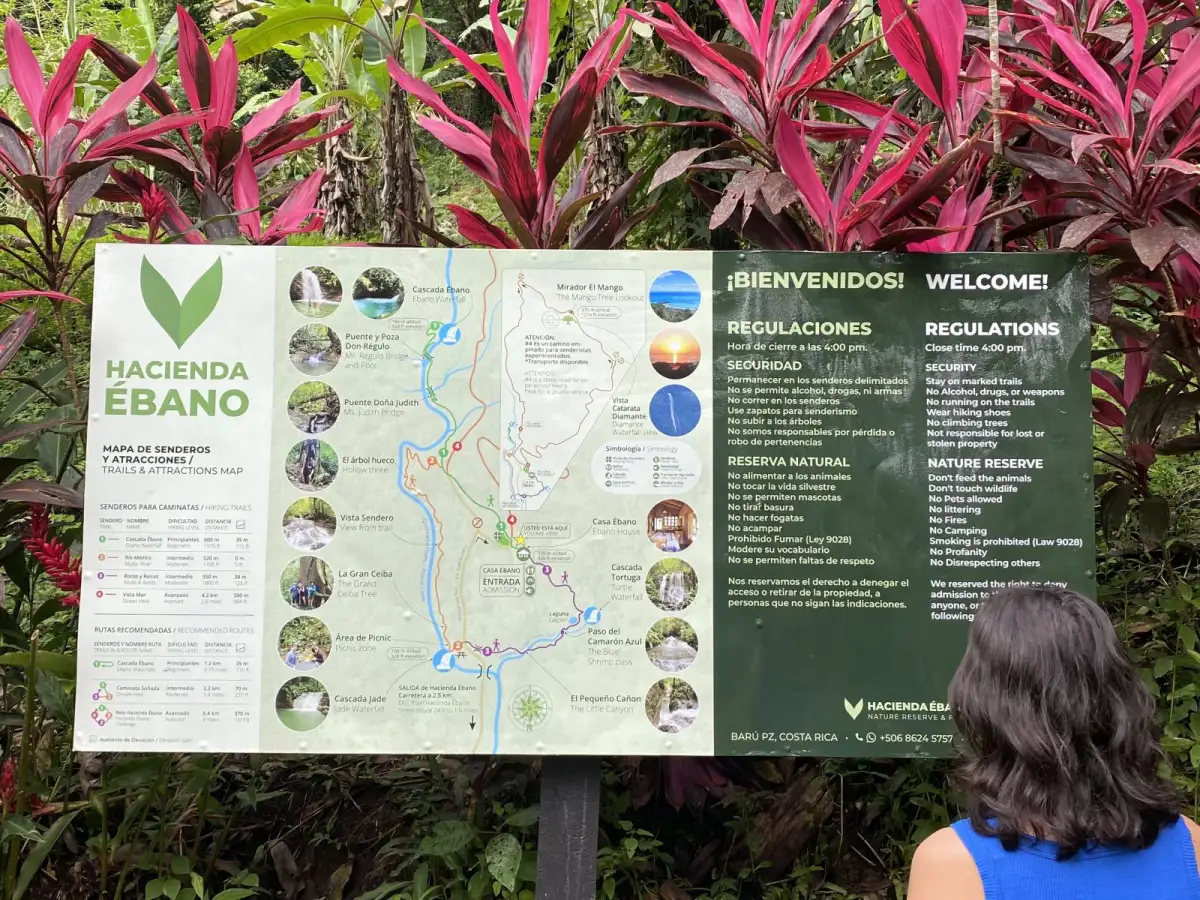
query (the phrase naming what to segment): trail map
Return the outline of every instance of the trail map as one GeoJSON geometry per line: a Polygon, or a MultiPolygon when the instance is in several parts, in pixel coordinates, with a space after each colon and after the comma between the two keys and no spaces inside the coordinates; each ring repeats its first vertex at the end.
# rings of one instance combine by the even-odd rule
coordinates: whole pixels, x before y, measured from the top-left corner
{"type": "Polygon", "coordinates": [[[1089,591],[1091,554],[1086,293],[1084,269],[1074,254],[1026,255],[1016,262],[977,255],[753,254],[140,246],[103,246],[98,254],[87,476],[77,742],[79,749],[319,753],[936,755],[951,752],[953,736],[944,694],[974,611],[992,588],[1049,579],[1089,591]]]}

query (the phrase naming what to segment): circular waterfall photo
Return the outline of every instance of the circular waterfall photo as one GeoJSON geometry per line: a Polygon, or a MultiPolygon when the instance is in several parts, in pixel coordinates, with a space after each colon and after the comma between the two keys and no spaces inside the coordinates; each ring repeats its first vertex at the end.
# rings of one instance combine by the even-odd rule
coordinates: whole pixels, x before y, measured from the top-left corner
{"type": "Polygon", "coordinates": [[[692,725],[699,713],[699,699],[693,687],[682,679],[671,677],[662,679],[653,685],[648,692],[644,704],[647,717],[652,725],[660,731],[668,733],[679,733],[692,725]]]}
{"type": "Polygon", "coordinates": [[[682,671],[692,665],[696,658],[699,648],[698,636],[694,628],[685,620],[675,617],[659,619],[648,631],[645,640],[645,649],[650,662],[662,671],[674,673],[682,671]]]}
{"type": "Polygon", "coordinates": [[[330,710],[330,697],[328,692],[318,679],[307,676],[299,676],[291,679],[282,685],[276,695],[275,706],[277,714],[282,724],[294,731],[311,731],[323,723],[330,710]]]}
{"type": "Polygon", "coordinates": [[[659,609],[676,612],[686,609],[695,600],[698,587],[698,578],[693,568],[685,561],[675,558],[667,558],[653,565],[647,573],[645,587],[648,598],[659,609]]]}
{"type": "Polygon", "coordinates": [[[308,318],[323,318],[329,316],[338,309],[342,299],[342,285],[335,273],[325,267],[315,266],[300,270],[292,279],[289,289],[289,298],[294,309],[308,318]]]}
{"type": "Polygon", "coordinates": [[[660,433],[672,437],[681,437],[693,431],[699,423],[701,416],[701,402],[693,391],[683,385],[672,384],[659,389],[652,397],[649,406],[649,416],[653,425],[660,433]]]}

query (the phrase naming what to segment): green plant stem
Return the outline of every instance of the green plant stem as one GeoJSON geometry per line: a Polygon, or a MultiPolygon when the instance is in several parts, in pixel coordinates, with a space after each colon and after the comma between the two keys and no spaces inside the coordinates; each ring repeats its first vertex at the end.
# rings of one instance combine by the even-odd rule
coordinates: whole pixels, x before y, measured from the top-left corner
{"type": "Polygon", "coordinates": [[[77,415],[82,416],[84,412],[78,381],[74,367],[73,352],[64,316],[62,310],[62,301],[52,300],[52,305],[55,321],[59,332],[60,346],[60,352],[66,367],[73,401],[77,415]]]}
{"type": "MultiPolygon", "coordinates": [[[[29,655],[29,663],[26,669],[26,687],[24,700],[25,706],[16,784],[15,812],[20,815],[28,810],[28,798],[27,789],[29,769],[33,759],[35,739],[34,737],[36,674],[38,635],[35,631],[30,637],[29,655]]],[[[15,835],[9,842],[7,865],[5,877],[5,897],[12,897],[15,891],[20,852],[21,839],[15,835]]]]}

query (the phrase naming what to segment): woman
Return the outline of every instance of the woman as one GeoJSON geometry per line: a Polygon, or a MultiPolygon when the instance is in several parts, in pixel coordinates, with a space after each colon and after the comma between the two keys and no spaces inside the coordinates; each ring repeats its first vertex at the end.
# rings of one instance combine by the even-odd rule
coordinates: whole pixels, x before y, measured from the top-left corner
{"type": "Polygon", "coordinates": [[[950,705],[966,751],[955,780],[968,805],[969,818],[934,834],[919,846],[914,858],[907,900],[1197,900],[1200,896],[1200,873],[1197,868],[1200,827],[1180,814],[1176,790],[1160,773],[1163,757],[1154,720],[1154,704],[1102,609],[1081,594],[1046,586],[1000,590],[982,605],[972,627],[967,650],[950,687],[950,705]]]}

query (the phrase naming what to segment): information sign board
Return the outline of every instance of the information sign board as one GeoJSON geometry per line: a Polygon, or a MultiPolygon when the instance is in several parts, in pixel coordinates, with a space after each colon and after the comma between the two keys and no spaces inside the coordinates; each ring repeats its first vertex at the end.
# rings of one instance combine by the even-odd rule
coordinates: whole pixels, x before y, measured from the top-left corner
{"type": "Polygon", "coordinates": [[[992,587],[1049,580],[1089,591],[1093,556],[1086,261],[1075,254],[880,255],[102,246],[98,253],[93,333],[76,747],[91,750],[377,753],[906,755],[949,753],[952,728],[943,700],[975,606],[992,587]]]}

